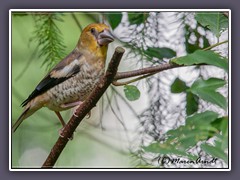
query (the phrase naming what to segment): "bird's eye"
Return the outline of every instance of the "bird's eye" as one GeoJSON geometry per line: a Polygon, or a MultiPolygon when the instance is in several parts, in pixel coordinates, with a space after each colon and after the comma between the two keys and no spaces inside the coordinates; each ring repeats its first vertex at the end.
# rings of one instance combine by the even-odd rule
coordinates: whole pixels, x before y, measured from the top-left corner
{"type": "Polygon", "coordinates": [[[90,30],[92,34],[94,34],[96,30],[94,29],[96,28],[91,28],[91,30],[90,30]]]}

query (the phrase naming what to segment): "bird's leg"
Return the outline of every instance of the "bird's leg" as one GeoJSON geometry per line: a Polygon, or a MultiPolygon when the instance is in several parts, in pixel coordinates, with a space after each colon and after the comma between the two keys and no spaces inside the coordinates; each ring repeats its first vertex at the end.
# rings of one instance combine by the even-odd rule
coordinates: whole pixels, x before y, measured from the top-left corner
{"type": "Polygon", "coordinates": [[[65,127],[66,124],[63,119],[60,113],[61,112],[55,111],[54,111],[58,117],[63,127],[65,127]]]}
{"type": "Polygon", "coordinates": [[[61,105],[62,108],[73,108],[74,106],[74,111],[73,115],[76,117],[78,117],[76,114],[76,109],[84,102],[80,101],[75,101],[77,102],[66,103],[61,105]]]}
{"type": "MultiPolygon", "coordinates": [[[[54,111],[58,117],[63,127],[59,130],[59,136],[63,137],[62,133],[64,128],[66,125],[66,124],[63,119],[60,113],[61,112],[55,111],[54,111]]],[[[73,139],[73,134],[71,138],[68,139],[71,140],[73,139]]]]}
{"type": "Polygon", "coordinates": [[[83,102],[81,101],[75,101],[77,102],[66,103],[61,105],[62,108],[70,108],[81,105],[83,102]]]}
{"type": "MultiPolygon", "coordinates": [[[[84,102],[82,101],[75,101],[77,102],[66,103],[61,105],[62,108],[70,108],[74,107],[74,111],[73,115],[76,117],[78,117],[76,113],[77,108],[84,102]]],[[[88,112],[88,117],[86,118],[90,118],[91,116],[91,111],[88,112]]]]}

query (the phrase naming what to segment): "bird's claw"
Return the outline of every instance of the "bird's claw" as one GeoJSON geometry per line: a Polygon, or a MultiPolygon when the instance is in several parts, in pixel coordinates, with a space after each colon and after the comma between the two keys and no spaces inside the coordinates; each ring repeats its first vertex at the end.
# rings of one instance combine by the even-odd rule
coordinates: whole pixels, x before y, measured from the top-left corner
{"type": "MultiPolygon", "coordinates": [[[[89,119],[91,116],[91,112],[90,110],[87,114],[87,117],[85,118],[89,119]]],[[[76,111],[74,111],[73,116],[77,118],[79,117],[76,113],[76,111]]]]}
{"type": "Polygon", "coordinates": [[[78,114],[77,116],[76,112],[74,112],[73,115],[74,116],[78,118],[78,114]]]}
{"type": "MultiPolygon", "coordinates": [[[[60,129],[59,130],[59,136],[63,138],[65,138],[63,134],[64,127],[60,129]]],[[[70,138],[66,138],[69,140],[73,140],[73,134],[70,138]]]]}

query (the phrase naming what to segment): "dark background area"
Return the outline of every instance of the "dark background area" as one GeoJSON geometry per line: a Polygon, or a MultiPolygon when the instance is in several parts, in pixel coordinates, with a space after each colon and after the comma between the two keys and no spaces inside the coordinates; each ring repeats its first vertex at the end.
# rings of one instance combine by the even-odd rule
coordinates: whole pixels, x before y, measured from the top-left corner
{"type": "Polygon", "coordinates": [[[69,178],[83,179],[88,178],[106,179],[107,177],[117,179],[146,179],[148,178],[155,179],[159,178],[164,179],[205,179],[203,178],[212,179],[238,179],[240,162],[238,162],[238,156],[237,152],[240,150],[238,140],[240,131],[237,129],[240,127],[237,115],[239,96],[238,97],[239,87],[237,77],[240,77],[238,67],[240,67],[238,58],[239,56],[237,43],[238,44],[240,39],[239,30],[239,12],[238,7],[240,7],[238,1],[228,1],[224,0],[212,1],[203,0],[194,2],[189,0],[175,1],[171,0],[159,2],[155,0],[144,1],[140,4],[138,0],[132,0],[131,2],[123,0],[110,3],[110,2],[106,0],[96,1],[84,1],[86,2],[76,1],[55,0],[49,1],[44,0],[40,1],[21,0],[21,1],[7,0],[9,1],[1,1],[0,10],[1,29],[0,42],[1,49],[0,72],[0,76],[1,92],[0,97],[1,101],[0,116],[1,114],[0,137],[1,146],[0,153],[0,170],[1,178],[6,179],[35,179],[56,178],[59,180],[69,178]],[[164,9],[168,8],[175,9],[189,8],[200,9],[206,8],[211,9],[232,9],[232,50],[231,54],[232,68],[232,85],[231,89],[232,99],[231,105],[232,109],[230,109],[232,116],[232,128],[231,132],[232,136],[232,164],[231,162],[232,172],[201,172],[193,173],[183,172],[185,173],[155,172],[127,172],[123,173],[107,172],[77,172],[79,173],[67,172],[63,173],[57,172],[11,172],[8,170],[9,166],[8,123],[9,125],[8,109],[9,105],[8,98],[11,94],[9,94],[8,72],[9,52],[9,39],[8,41],[9,33],[9,25],[8,21],[9,9],[38,9],[45,8],[60,9],[77,8],[81,9],[90,8],[107,8],[148,9],[152,8],[157,9],[164,9]]]}

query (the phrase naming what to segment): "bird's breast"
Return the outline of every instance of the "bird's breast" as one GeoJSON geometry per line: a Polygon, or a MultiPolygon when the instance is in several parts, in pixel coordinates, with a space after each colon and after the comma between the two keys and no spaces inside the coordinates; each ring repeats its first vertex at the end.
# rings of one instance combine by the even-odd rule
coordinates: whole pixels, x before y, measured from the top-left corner
{"type": "Polygon", "coordinates": [[[45,106],[52,110],[56,111],[60,111],[68,109],[69,108],[62,108],[61,105],[66,104],[78,101],[84,101],[87,97],[92,91],[96,85],[100,78],[100,77],[104,75],[104,69],[97,70],[85,65],[83,65],[79,73],[63,82],[50,89],[50,90],[46,92],[48,97],[49,97],[49,101],[45,104],[45,106]]]}

